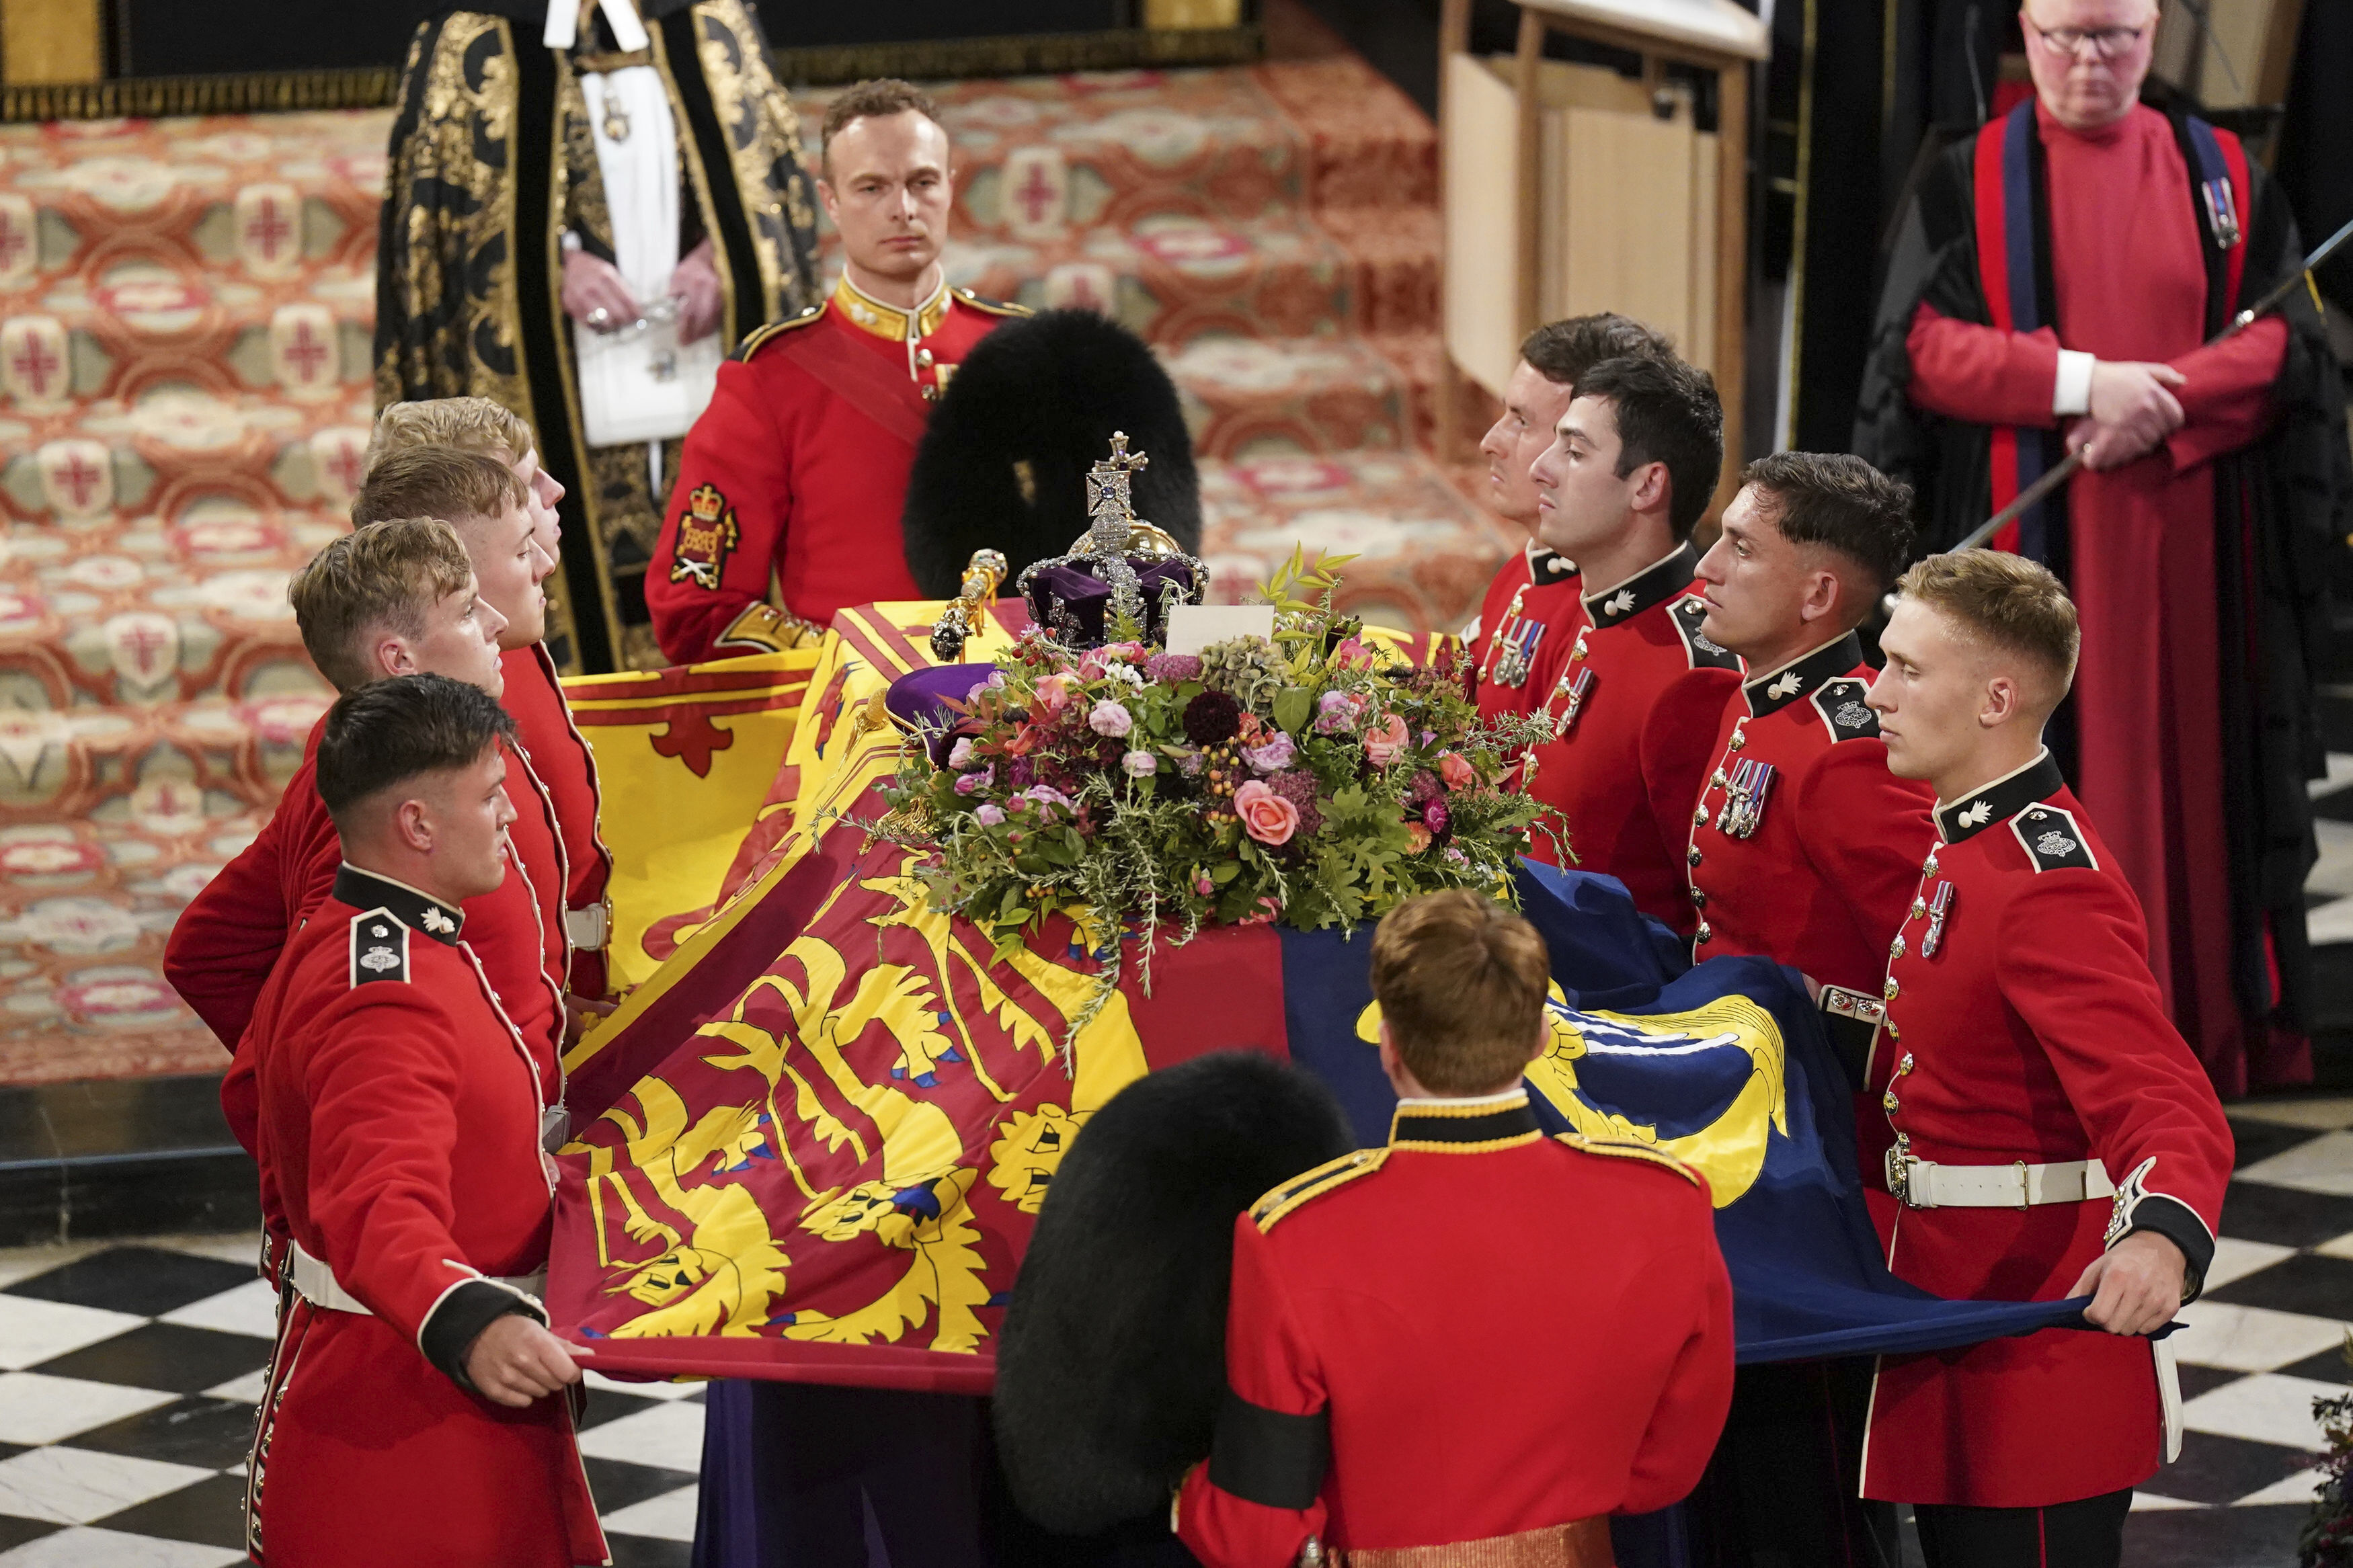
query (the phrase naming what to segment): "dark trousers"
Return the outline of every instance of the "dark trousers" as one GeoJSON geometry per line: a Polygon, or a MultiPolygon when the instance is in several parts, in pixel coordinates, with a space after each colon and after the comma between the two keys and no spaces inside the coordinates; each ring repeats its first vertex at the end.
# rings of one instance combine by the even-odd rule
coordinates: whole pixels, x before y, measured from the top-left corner
{"type": "Polygon", "coordinates": [[[1737,1368],[1732,1408],[1707,1471],[1688,1504],[1694,1521],[1694,1561],[1710,1568],[1745,1568],[1785,1564],[1813,1568],[1897,1568],[1901,1556],[1895,1508],[1860,1498],[1861,1448],[1873,1381],[1873,1357],[1745,1365],[1737,1368]]]}
{"type": "Polygon", "coordinates": [[[1918,1505],[1915,1510],[1926,1568],[2119,1568],[2122,1558],[2122,1533],[2133,1493],[2128,1489],[2074,1501],[2036,1508],[1994,1508],[1955,1505],[1918,1505]]]}

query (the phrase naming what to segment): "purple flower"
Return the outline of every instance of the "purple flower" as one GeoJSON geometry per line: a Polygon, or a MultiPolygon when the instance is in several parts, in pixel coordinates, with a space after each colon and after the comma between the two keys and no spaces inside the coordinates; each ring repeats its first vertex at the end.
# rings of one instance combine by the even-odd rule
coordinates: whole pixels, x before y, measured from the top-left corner
{"type": "Polygon", "coordinates": [[[1274,793],[1293,805],[1300,812],[1299,837],[1312,837],[1322,826],[1321,815],[1315,804],[1318,786],[1316,777],[1305,769],[1276,773],[1267,782],[1274,793]]]}
{"type": "Polygon", "coordinates": [[[955,784],[955,792],[961,795],[970,795],[991,784],[994,781],[994,765],[972,773],[965,773],[958,776],[955,784]]]}
{"type": "Polygon", "coordinates": [[[1260,746],[1244,750],[1243,754],[1254,770],[1262,774],[1275,773],[1289,766],[1295,758],[1295,747],[1288,734],[1278,730],[1270,741],[1260,746]]]}
{"type": "Polygon", "coordinates": [[[1068,809],[1074,809],[1074,804],[1067,795],[1050,786],[1039,785],[1023,792],[1023,797],[1042,808],[1050,805],[1057,805],[1068,809]]]}
{"type": "Polygon", "coordinates": [[[1238,700],[1228,693],[1207,689],[1187,702],[1183,717],[1183,723],[1187,740],[1197,746],[1215,745],[1232,740],[1239,731],[1241,708],[1238,700]]]}
{"type": "Polygon", "coordinates": [[[1153,656],[1145,662],[1145,673],[1153,681],[1172,684],[1198,677],[1202,668],[1200,658],[1191,655],[1161,653],[1153,656]]]}
{"type": "Polygon", "coordinates": [[[1363,717],[1366,707],[1364,699],[1346,692],[1334,690],[1324,693],[1318,701],[1318,713],[1314,727],[1320,734],[1337,734],[1352,731],[1363,717]]]}
{"type": "Polygon", "coordinates": [[[1088,724],[1096,732],[1111,738],[1123,738],[1132,731],[1134,721],[1133,716],[1127,708],[1118,701],[1109,699],[1103,699],[1097,701],[1089,714],[1088,724]]]}
{"type": "Polygon", "coordinates": [[[1150,751],[1136,750],[1126,752],[1122,759],[1122,765],[1127,775],[1139,778],[1151,775],[1157,772],[1159,759],[1150,751]]]}
{"type": "Polygon", "coordinates": [[[985,826],[994,827],[1002,825],[1006,820],[1006,813],[995,804],[983,804],[975,810],[974,817],[985,826]]]}
{"type": "Polygon", "coordinates": [[[1443,836],[1447,831],[1451,819],[1451,814],[1443,799],[1433,798],[1425,803],[1420,813],[1422,823],[1433,836],[1443,836]]]}
{"type": "Polygon", "coordinates": [[[1198,751],[1188,751],[1178,756],[1179,772],[1188,778],[1198,775],[1206,765],[1203,755],[1198,751]]]}
{"type": "Polygon", "coordinates": [[[1425,729],[1419,732],[1419,745],[1426,748],[1433,742],[1436,737],[1436,733],[1433,730],[1425,729]]]}
{"type": "Polygon", "coordinates": [[[1016,757],[1008,760],[1006,779],[1008,789],[1018,792],[1027,790],[1036,783],[1036,772],[1034,763],[1029,757],[1016,757]]]}
{"type": "Polygon", "coordinates": [[[970,737],[963,737],[955,742],[947,758],[947,763],[951,768],[963,769],[970,765],[973,756],[973,742],[970,737]]]}

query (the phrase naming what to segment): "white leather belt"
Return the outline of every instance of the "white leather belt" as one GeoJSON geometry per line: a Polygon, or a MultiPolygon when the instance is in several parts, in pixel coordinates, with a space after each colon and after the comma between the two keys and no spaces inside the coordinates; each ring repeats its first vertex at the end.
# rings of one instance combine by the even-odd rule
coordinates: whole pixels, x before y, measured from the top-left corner
{"type": "Polygon", "coordinates": [[[2116,1190],[2098,1160],[2041,1163],[2015,1163],[2005,1165],[1957,1165],[1924,1161],[1890,1150],[1887,1165],[1889,1192],[1910,1207],[2021,1208],[2052,1204],[2082,1202],[2112,1197],[2116,1190]]]}
{"type": "Polygon", "coordinates": [[[565,912],[564,921],[570,946],[576,950],[597,951],[606,947],[611,926],[611,902],[607,900],[586,907],[567,909],[565,912]]]}
{"type": "MultiPolygon", "coordinates": [[[[326,1263],[307,1252],[297,1241],[289,1244],[288,1269],[294,1290],[316,1308],[364,1315],[374,1315],[369,1308],[343,1289],[326,1263]]],[[[485,1277],[492,1283],[501,1285],[539,1300],[544,1296],[547,1275],[543,1268],[526,1277],[485,1277]]]]}

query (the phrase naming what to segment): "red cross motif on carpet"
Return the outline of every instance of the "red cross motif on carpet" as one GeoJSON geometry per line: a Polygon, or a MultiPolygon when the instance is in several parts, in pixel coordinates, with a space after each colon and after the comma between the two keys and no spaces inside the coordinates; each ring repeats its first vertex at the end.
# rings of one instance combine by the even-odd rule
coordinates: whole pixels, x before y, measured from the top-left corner
{"type": "Polygon", "coordinates": [[[57,442],[43,450],[41,469],[56,510],[80,516],[102,509],[108,501],[104,450],[90,441],[57,442]]]}
{"type": "Polygon", "coordinates": [[[37,402],[48,402],[61,393],[62,357],[47,340],[40,323],[28,325],[18,336],[9,353],[7,367],[17,395],[37,402]]]}
{"type": "Polygon", "coordinates": [[[1067,226],[1068,168],[1062,154],[1056,147],[1034,145],[1016,148],[1008,154],[1003,174],[1007,227],[1017,237],[1041,238],[1058,236],[1067,226]]]}
{"type": "Polygon", "coordinates": [[[335,499],[347,498],[356,493],[365,475],[365,436],[358,431],[336,429],[319,432],[312,439],[312,454],[324,489],[335,499]]]}
{"type": "Polygon", "coordinates": [[[292,226],[281,214],[276,197],[263,195],[257,202],[254,214],[245,231],[248,247],[259,255],[264,261],[275,263],[280,258],[280,247],[286,245],[292,233],[292,226]]]}
{"type": "Polygon", "coordinates": [[[21,269],[28,269],[33,252],[33,220],[29,205],[21,198],[0,203],[0,277],[11,276],[21,269]]]}

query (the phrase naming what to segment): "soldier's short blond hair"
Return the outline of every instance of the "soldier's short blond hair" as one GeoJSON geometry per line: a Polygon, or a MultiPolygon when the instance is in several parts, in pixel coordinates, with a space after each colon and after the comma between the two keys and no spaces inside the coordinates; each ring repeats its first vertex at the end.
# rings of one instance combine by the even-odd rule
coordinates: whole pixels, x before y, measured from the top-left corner
{"type": "Polygon", "coordinates": [[[506,462],[486,453],[442,446],[422,446],[388,452],[372,467],[352,508],[355,526],[397,517],[434,517],[454,523],[478,519],[494,519],[526,503],[528,492],[506,462]]]}
{"type": "Polygon", "coordinates": [[[2064,586],[2046,567],[2022,556],[1989,548],[1930,555],[1907,569],[1895,588],[1904,599],[1915,599],[1947,616],[1970,640],[2026,660],[2046,678],[2048,703],[2054,708],[2070,688],[2080,647],[2079,616],[2064,586]]]}
{"type": "Polygon", "coordinates": [[[1548,950],[1535,928],[1508,907],[1468,889],[1457,889],[1410,899],[1389,912],[1376,928],[1371,954],[1371,986],[1398,1055],[1416,1080],[1436,1095],[1465,1095],[1498,1091],[1517,1079],[1534,1055],[1549,983],[1548,950]]]}
{"type": "Polygon", "coordinates": [[[370,470],[388,453],[421,447],[444,447],[496,457],[509,465],[519,463],[537,448],[534,433],[525,421],[503,405],[482,396],[465,396],[392,404],[378,416],[366,449],[365,465],[370,470]]]}
{"type": "Polygon", "coordinates": [[[406,517],[374,521],[332,542],[290,577],[288,593],[306,650],[322,675],[341,692],[348,692],[382,676],[367,660],[366,643],[385,631],[413,640],[423,637],[433,605],[470,584],[474,572],[462,542],[448,523],[428,517],[406,517]]]}

